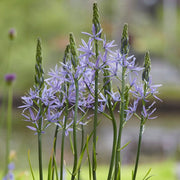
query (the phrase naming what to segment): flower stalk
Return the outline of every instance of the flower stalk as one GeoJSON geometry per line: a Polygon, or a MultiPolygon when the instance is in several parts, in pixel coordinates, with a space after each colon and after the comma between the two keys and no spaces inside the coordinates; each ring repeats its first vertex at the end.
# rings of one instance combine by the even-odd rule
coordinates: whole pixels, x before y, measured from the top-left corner
{"type": "MultiPolygon", "coordinates": [[[[94,94],[95,100],[94,119],[93,130],[94,131],[93,136],[93,149],[92,162],[92,166],[93,180],[96,180],[96,170],[97,166],[96,155],[96,151],[97,135],[97,129],[98,113],[98,87],[99,71],[98,69],[99,68],[95,69],[95,90],[94,94]]],[[[100,30],[101,29],[99,21],[99,15],[97,3],[94,3],[93,6],[93,20],[92,20],[94,28],[95,34],[97,34],[100,30]]],[[[99,51],[98,46],[98,42],[96,38],[95,40],[95,53],[96,61],[98,61],[99,51]]]]}
{"type": "Polygon", "coordinates": [[[63,180],[63,176],[64,166],[64,147],[65,135],[66,127],[68,116],[68,105],[69,107],[68,101],[66,101],[65,112],[65,118],[63,126],[62,136],[61,147],[61,154],[60,169],[60,180],[63,180]]]}
{"type": "Polygon", "coordinates": [[[8,102],[7,117],[7,132],[6,147],[6,156],[5,160],[6,158],[5,169],[5,174],[7,174],[8,170],[9,159],[10,151],[10,144],[12,129],[12,111],[13,95],[13,90],[12,85],[9,85],[8,94],[8,102]]]}
{"type": "MultiPolygon", "coordinates": [[[[69,84],[67,81],[64,85],[63,83],[63,89],[66,94],[66,98],[65,111],[65,116],[63,126],[62,134],[61,149],[61,154],[60,169],[60,180],[63,180],[64,163],[64,147],[65,135],[67,122],[68,118],[69,110],[69,102],[67,97],[69,96],[69,92],[68,94],[69,88],[69,84]]],[[[64,65],[66,65],[66,63],[69,59],[70,47],[70,45],[67,45],[66,47],[64,56],[63,61],[64,65]]],[[[61,93],[61,98],[63,98],[62,96],[64,95],[62,94],[61,93]]],[[[64,69],[65,71],[65,66],[64,69]]]]}
{"type": "Polygon", "coordinates": [[[110,115],[112,119],[113,133],[113,141],[111,157],[109,170],[108,174],[108,178],[106,179],[111,180],[112,176],[112,172],[113,172],[115,156],[116,152],[117,140],[117,126],[116,121],[113,110],[112,103],[112,99],[110,95],[110,94],[107,93],[112,91],[110,75],[110,72],[107,70],[109,67],[107,64],[103,70],[104,72],[104,80],[103,78],[104,84],[104,93],[107,98],[108,107],[110,115]]]}
{"type": "Polygon", "coordinates": [[[76,124],[78,119],[78,106],[79,96],[79,92],[78,77],[76,77],[77,70],[78,62],[78,57],[76,45],[72,32],[70,35],[70,44],[71,60],[72,64],[75,72],[73,76],[74,80],[75,90],[75,103],[74,112],[73,129],[73,139],[74,155],[74,159],[73,170],[71,178],[71,180],[74,180],[76,176],[77,164],[78,160],[77,143],[77,136],[76,134],[77,128],[76,124]]]}
{"type": "MultiPolygon", "coordinates": [[[[137,151],[136,159],[135,163],[135,167],[134,168],[132,180],[136,180],[136,177],[138,168],[140,153],[142,140],[142,136],[145,122],[146,121],[146,117],[143,116],[143,113],[141,113],[141,118],[140,122],[139,135],[137,151]]],[[[144,84],[144,97],[146,97],[146,95],[148,88],[147,84],[149,80],[149,75],[151,67],[151,62],[149,52],[146,52],[144,60],[144,70],[142,74],[142,80],[144,84]]],[[[146,103],[145,99],[142,99],[142,106],[145,107],[146,103]]]]}
{"type": "MultiPolygon", "coordinates": [[[[116,152],[115,172],[114,180],[117,180],[117,176],[119,180],[121,179],[121,160],[122,162],[121,153],[121,146],[122,132],[125,120],[125,88],[126,90],[125,79],[126,67],[123,61],[122,63],[122,67],[121,88],[121,94],[120,111],[120,120],[118,136],[116,152]]],[[[129,51],[129,45],[128,30],[128,26],[129,25],[125,24],[123,30],[121,41],[121,54],[127,56],[129,51]]]]}
{"type": "MultiPolygon", "coordinates": [[[[44,83],[44,72],[42,68],[42,63],[41,46],[41,42],[39,38],[37,41],[36,62],[35,69],[35,85],[36,89],[39,93],[40,98],[42,94],[42,90],[44,83]]],[[[43,121],[42,116],[43,112],[42,105],[42,101],[40,100],[38,105],[40,110],[40,116],[38,122],[38,151],[39,167],[39,176],[40,180],[43,180],[43,174],[42,151],[42,119],[43,121]]]]}

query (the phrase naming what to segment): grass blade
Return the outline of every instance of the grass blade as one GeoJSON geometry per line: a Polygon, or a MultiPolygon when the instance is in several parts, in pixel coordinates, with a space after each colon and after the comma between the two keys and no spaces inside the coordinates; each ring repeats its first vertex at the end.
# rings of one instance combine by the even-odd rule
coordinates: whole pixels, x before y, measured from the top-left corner
{"type": "Polygon", "coordinates": [[[84,146],[81,153],[77,164],[77,168],[75,172],[75,174],[78,172],[81,165],[84,154],[85,151],[88,145],[89,141],[93,134],[92,132],[91,135],[88,137],[87,138],[86,144],[84,146]]]}
{"type": "Polygon", "coordinates": [[[143,180],[147,180],[151,178],[152,176],[153,175],[149,176],[149,175],[152,169],[150,168],[144,177],[143,180]]]}
{"type": "MultiPolygon", "coordinates": [[[[89,180],[91,180],[91,172],[92,168],[91,170],[91,164],[89,152],[88,143],[87,145],[87,149],[86,147],[87,151],[87,156],[88,160],[89,174],[89,180]]],[[[88,137],[87,136],[87,138],[88,138],[88,137]]]]}
{"type": "Polygon", "coordinates": [[[52,158],[51,156],[49,161],[48,168],[48,180],[51,180],[52,168],[52,158]]]}
{"type": "Polygon", "coordinates": [[[28,159],[31,173],[32,177],[33,180],[35,180],[35,179],[32,167],[30,159],[30,150],[28,150],[28,159]]]}
{"type": "Polygon", "coordinates": [[[56,178],[56,180],[58,180],[58,174],[57,165],[55,157],[55,156],[54,154],[53,159],[54,165],[53,170],[55,170],[56,178]]]}
{"type": "Polygon", "coordinates": [[[69,134],[70,144],[73,155],[74,155],[74,148],[72,139],[71,134],[70,132],[69,134]]]}

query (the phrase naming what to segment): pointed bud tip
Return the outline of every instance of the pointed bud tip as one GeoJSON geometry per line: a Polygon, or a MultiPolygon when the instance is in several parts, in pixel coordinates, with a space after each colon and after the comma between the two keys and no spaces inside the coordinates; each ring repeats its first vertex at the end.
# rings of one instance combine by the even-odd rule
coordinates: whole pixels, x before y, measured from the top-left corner
{"type": "Polygon", "coordinates": [[[129,24],[125,23],[123,29],[123,37],[124,35],[127,39],[128,37],[128,25],[129,24]]]}
{"type": "Polygon", "coordinates": [[[71,43],[75,43],[74,36],[72,32],[70,33],[69,34],[69,40],[71,46],[71,43]]]}
{"type": "Polygon", "coordinates": [[[127,55],[129,51],[129,42],[128,29],[128,25],[129,24],[125,23],[123,29],[121,41],[121,52],[122,54],[126,54],[127,55]]]}

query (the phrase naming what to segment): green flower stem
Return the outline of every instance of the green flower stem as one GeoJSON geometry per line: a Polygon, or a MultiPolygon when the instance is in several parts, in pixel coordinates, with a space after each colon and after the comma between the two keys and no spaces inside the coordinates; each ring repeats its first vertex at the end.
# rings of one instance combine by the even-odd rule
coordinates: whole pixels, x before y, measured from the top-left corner
{"type": "Polygon", "coordinates": [[[103,80],[104,84],[103,89],[104,87],[104,93],[107,99],[108,107],[113,128],[113,141],[111,157],[109,171],[108,176],[108,180],[111,180],[112,176],[112,172],[113,172],[115,156],[116,152],[117,140],[117,126],[113,111],[112,102],[111,104],[111,99],[112,99],[109,93],[106,92],[111,92],[111,81],[109,75],[110,77],[110,73],[107,69],[110,67],[107,65],[106,65],[103,70],[104,77],[103,80]]]}
{"type": "MultiPolygon", "coordinates": [[[[41,41],[38,37],[37,43],[36,56],[35,73],[35,86],[38,91],[39,89],[39,97],[43,96],[41,91],[44,84],[44,72],[42,66],[42,62],[41,45],[41,41]]],[[[39,118],[38,123],[38,151],[39,169],[39,180],[43,180],[43,174],[42,151],[42,123],[43,119],[41,117],[39,118]]],[[[42,117],[43,112],[43,103],[40,101],[38,104],[40,111],[40,117],[41,115],[42,117]]]]}
{"type": "MultiPolygon", "coordinates": [[[[82,123],[81,128],[81,144],[80,155],[82,153],[84,145],[84,126],[82,123]]],[[[78,173],[78,180],[80,180],[80,175],[81,171],[79,170],[82,168],[79,168],[78,173]]],[[[82,121],[83,123],[83,120],[82,121]]]]}
{"type": "MultiPolygon", "coordinates": [[[[96,69],[95,74],[95,102],[94,119],[94,124],[93,128],[94,132],[93,137],[93,146],[92,163],[92,168],[93,176],[93,180],[96,180],[96,165],[97,167],[96,160],[96,144],[97,136],[96,138],[97,121],[98,105],[98,79],[99,74],[98,69],[96,69]]],[[[96,35],[100,30],[99,15],[97,3],[94,3],[93,6],[93,21],[92,19],[93,24],[95,27],[96,35]]],[[[98,42],[95,38],[94,42],[95,40],[95,51],[96,61],[99,55],[99,51],[98,42]]]]}
{"type": "Polygon", "coordinates": [[[111,159],[109,171],[108,176],[108,180],[111,180],[112,176],[112,173],[114,165],[114,161],[116,152],[117,140],[117,127],[116,122],[113,111],[111,102],[110,97],[109,95],[108,97],[108,105],[110,113],[112,119],[113,131],[113,143],[112,150],[111,159]]]}
{"type": "Polygon", "coordinates": [[[41,131],[39,132],[38,133],[38,152],[39,166],[39,176],[40,180],[43,180],[43,174],[42,159],[42,135],[41,131]]]}
{"type": "MultiPolygon", "coordinates": [[[[64,162],[63,163],[64,159],[64,146],[65,134],[68,117],[68,115],[69,109],[68,111],[69,103],[68,98],[66,99],[65,114],[65,118],[63,128],[62,134],[61,149],[61,154],[60,169],[60,180],[63,180],[63,176],[64,162]]],[[[69,60],[70,46],[71,45],[67,45],[65,50],[64,59],[63,57],[63,62],[65,65],[68,58],[69,60]]],[[[67,84],[64,84],[63,87],[64,92],[67,92],[67,98],[69,95],[69,84],[67,81],[67,84]]],[[[63,94],[61,94],[60,97],[61,100],[63,98],[63,94]]],[[[65,67],[62,68],[65,70],[65,67]]]]}
{"type": "Polygon", "coordinates": [[[116,154],[115,171],[115,173],[114,180],[117,180],[118,175],[119,176],[119,180],[121,179],[121,150],[120,152],[121,145],[122,133],[124,122],[124,112],[125,104],[124,100],[125,100],[124,96],[125,92],[125,75],[126,69],[124,66],[122,69],[122,80],[121,95],[120,112],[120,122],[119,127],[118,138],[117,143],[116,154]]]}
{"type": "MultiPolygon", "coordinates": [[[[140,154],[141,146],[142,139],[143,129],[145,121],[143,116],[141,114],[141,119],[139,132],[139,136],[138,145],[136,159],[134,170],[132,180],[135,180],[136,178],[136,176],[138,168],[140,154]]],[[[147,90],[147,86],[146,81],[143,80],[144,84],[144,97],[145,95],[147,90]]],[[[142,100],[142,105],[145,106],[145,100],[142,100]]],[[[148,75],[149,77],[149,74],[148,75]]]]}
{"type": "MultiPolygon", "coordinates": [[[[54,139],[53,150],[53,156],[52,157],[54,157],[56,154],[56,149],[57,139],[57,135],[59,130],[59,126],[57,124],[56,127],[54,135],[54,139]]],[[[52,167],[53,167],[52,172],[52,180],[54,180],[54,172],[55,168],[54,170],[55,166],[55,159],[53,158],[52,167]]]]}
{"type": "MultiPolygon", "coordinates": [[[[43,180],[43,170],[42,155],[42,118],[41,116],[38,122],[38,153],[39,167],[39,179],[42,180],[43,180]]],[[[42,103],[40,100],[39,104],[40,110],[40,115],[42,115],[42,103]]],[[[40,94],[41,96],[41,91],[40,94]]]]}
{"type": "MultiPolygon", "coordinates": [[[[43,170],[42,163],[43,165],[42,160],[42,116],[39,120],[38,125],[39,129],[38,130],[38,153],[39,167],[39,176],[40,180],[43,180],[43,170]]],[[[41,100],[39,104],[40,108],[40,112],[41,110],[40,114],[42,114],[42,104],[41,100]]]]}
{"type": "Polygon", "coordinates": [[[133,173],[133,177],[132,180],[135,180],[136,178],[136,176],[138,168],[140,153],[142,139],[143,129],[144,123],[144,119],[145,118],[141,117],[141,121],[140,126],[139,134],[138,147],[137,152],[135,165],[133,173]]]}
{"type": "Polygon", "coordinates": [[[8,58],[9,60],[7,64],[7,72],[10,72],[11,71],[12,61],[12,57],[11,59],[12,54],[12,50],[13,46],[14,43],[11,41],[8,48],[8,58]]]}
{"type": "MultiPolygon", "coordinates": [[[[99,73],[97,68],[95,71],[95,102],[94,118],[94,122],[93,131],[94,131],[93,136],[93,145],[92,164],[92,168],[93,180],[96,180],[96,170],[97,166],[96,159],[96,143],[97,137],[96,133],[97,125],[97,121],[98,105],[98,79],[99,73]]],[[[101,27],[99,20],[99,12],[98,8],[97,3],[94,3],[93,6],[93,17],[92,21],[95,28],[95,34],[96,34],[100,31],[101,27]]],[[[95,38],[95,55],[96,59],[95,60],[97,61],[99,55],[99,51],[98,42],[95,38]]],[[[99,36],[101,36],[100,34],[99,36]]]]}
{"type": "Polygon", "coordinates": [[[99,73],[97,69],[95,72],[95,106],[94,115],[94,119],[93,132],[94,130],[93,137],[93,148],[92,163],[92,168],[93,176],[93,180],[96,180],[96,165],[97,167],[96,160],[96,148],[97,132],[96,134],[97,128],[97,120],[98,116],[97,118],[98,110],[98,77],[99,73]]]}
{"type": "Polygon", "coordinates": [[[9,85],[8,94],[8,104],[7,119],[7,133],[6,148],[6,159],[5,170],[5,174],[7,174],[8,170],[9,159],[10,151],[10,141],[11,137],[12,125],[12,110],[13,94],[13,90],[12,85],[9,85]]]}
{"type": "Polygon", "coordinates": [[[62,135],[61,148],[61,154],[60,169],[60,180],[63,180],[63,174],[64,164],[63,166],[64,162],[63,163],[64,159],[64,145],[65,135],[66,127],[68,116],[68,108],[69,104],[67,100],[66,102],[65,111],[65,119],[63,127],[62,135]]]}
{"type": "Polygon", "coordinates": [[[78,79],[75,79],[76,96],[75,109],[74,115],[73,130],[73,138],[74,154],[74,159],[73,170],[71,180],[74,180],[76,175],[77,162],[78,158],[77,149],[77,140],[76,133],[77,127],[76,129],[77,125],[76,127],[78,112],[78,106],[79,94],[78,79]]]}
{"type": "Polygon", "coordinates": [[[3,96],[1,106],[0,118],[1,116],[0,125],[0,129],[1,131],[1,127],[4,125],[5,119],[6,105],[7,94],[6,96],[7,88],[6,90],[6,85],[4,82],[3,89],[4,87],[3,92],[3,96]]]}

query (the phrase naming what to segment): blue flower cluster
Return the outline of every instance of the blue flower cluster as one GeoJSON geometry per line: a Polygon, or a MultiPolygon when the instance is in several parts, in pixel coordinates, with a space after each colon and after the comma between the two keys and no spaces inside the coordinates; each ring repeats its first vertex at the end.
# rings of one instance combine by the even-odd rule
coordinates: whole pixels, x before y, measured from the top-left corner
{"type": "MultiPolygon", "coordinates": [[[[23,115],[26,121],[32,122],[32,126],[26,126],[37,133],[39,126],[38,120],[41,118],[42,122],[41,126],[43,131],[47,127],[52,123],[54,123],[60,127],[66,129],[66,136],[72,129],[75,100],[75,79],[78,80],[79,93],[78,108],[80,112],[85,113],[89,109],[94,109],[95,97],[94,98],[95,86],[95,71],[99,72],[98,107],[98,112],[104,112],[107,105],[107,95],[111,97],[112,106],[114,106],[121,102],[121,80],[122,82],[121,72],[124,68],[125,72],[126,92],[132,100],[132,105],[130,102],[126,108],[125,107],[126,120],[129,120],[135,113],[137,116],[137,107],[140,106],[138,102],[142,102],[142,110],[139,116],[142,116],[146,119],[153,119],[152,114],[155,112],[156,108],[154,108],[155,101],[147,106],[153,96],[157,100],[161,100],[156,96],[158,93],[158,88],[162,85],[152,85],[152,77],[145,78],[139,81],[140,73],[145,73],[147,67],[138,67],[134,56],[128,56],[128,54],[122,54],[120,50],[117,47],[114,40],[109,42],[106,40],[106,36],[101,38],[103,32],[102,28],[96,35],[95,26],[93,25],[92,30],[92,34],[83,32],[83,34],[87,35],[89,38],[87,42],[82,39],[82,43],[77,50],[78,54],[78,64],[74,67],[71,57],[73,55],[68,50],[65,55],[65,62],[60,62],[60,66],[56,65],[54,69],[51,69],[47,76],[49,76],[45,81],[42,89],[38,90],[35,88],[31,89],[27,95],[22,97],[24,105],[19,108],[23,108],[23,115]],[[65,108],[68,101],[68,122],[64,128],[65,108]],[[95,41],[97,41],[99,45],[98,57],[96,57],[95,41]],[[111,84],[112,88],[105,88],[106,84],[111,84]],[[43,104],[40,109],[38,105],[40,100],[43,104]],[[100,80],[104,78],[106,82],[100,80]]],[[[78,119],[77,125],[82,124],[78,119]]]]}

